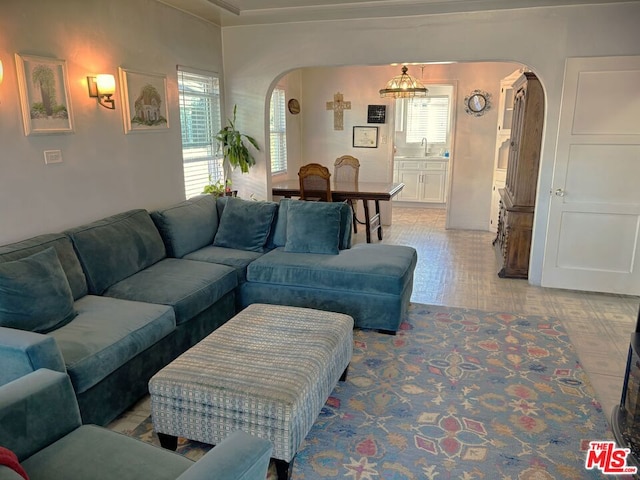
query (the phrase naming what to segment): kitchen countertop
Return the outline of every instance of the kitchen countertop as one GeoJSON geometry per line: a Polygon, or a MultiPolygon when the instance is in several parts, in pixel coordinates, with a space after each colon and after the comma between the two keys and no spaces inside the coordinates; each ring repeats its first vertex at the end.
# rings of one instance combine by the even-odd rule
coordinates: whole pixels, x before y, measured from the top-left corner
{"type": "Polygon", "coordinates": [[[395,161],[396,160],[407,160],[440,161],[448,161],[450,157],[438,156],[399,156],[398,155],[394,156],[395,161]]]}

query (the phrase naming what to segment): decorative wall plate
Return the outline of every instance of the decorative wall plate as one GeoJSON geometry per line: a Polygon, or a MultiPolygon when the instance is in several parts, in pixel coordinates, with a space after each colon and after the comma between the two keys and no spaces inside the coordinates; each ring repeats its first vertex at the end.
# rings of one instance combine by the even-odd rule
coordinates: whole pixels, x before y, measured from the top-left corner
{"type": "Polygon", "coordinates": [[[487,111],[491,109],[491,94],[487,92],[480,90],[474,90],[464,99],[465,111],[467,114],[475,116],[480,116],[484,115],[487,111]]]}
{"type": "Polygon", "coordinates": [[[300,111],[300,105],[298,100],[293,98],[288,101],[288,109],[291,114],[295,115],[299,113],[300,111]]]}

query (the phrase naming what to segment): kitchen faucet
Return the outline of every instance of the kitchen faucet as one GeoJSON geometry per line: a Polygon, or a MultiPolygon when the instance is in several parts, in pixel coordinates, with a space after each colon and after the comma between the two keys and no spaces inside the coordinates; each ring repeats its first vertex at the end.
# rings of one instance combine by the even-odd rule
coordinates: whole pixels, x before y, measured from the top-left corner
{"type": "Polygon", "coordinates": [[[421,141],[421,145],[424,145],[424,156],[427,157],[428,155],[428,142],[426,137],[423,137],[421,141]]]}

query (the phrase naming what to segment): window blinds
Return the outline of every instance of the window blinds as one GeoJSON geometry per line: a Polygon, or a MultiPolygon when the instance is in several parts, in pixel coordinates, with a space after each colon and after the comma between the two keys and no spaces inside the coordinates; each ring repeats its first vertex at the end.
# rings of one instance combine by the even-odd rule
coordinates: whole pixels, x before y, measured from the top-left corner
{"type": "Polygon", "coordinates": [[[432,96],[424,98],[412,98],[407,100],[407,109],[406,143],[420,143],[423,138],[427,138],[429,144],[446,143],[449,130],[449,96],[432,96]]]}
{"type": "Polygon", "coordinates": [[[178,82],[180,117],[182,137],[182,147],[186,198],[202,193],[204,186],[209,183],[210,177],[213,182],[223,178],[222,161],[221,155],[217,148],[215,136],[221,127],[221,113],[219,79],[215,74],[190,70],[183,67],[178,67],[178,82]]]}
{"type": "Polygon", "coordinates": [[[285,91],[279,88],[275,88],[271,96],[270,113],[270,139],[271,161],[271,173],[273,174],[286,172],[287,168],[286,124],[285,91]]]}

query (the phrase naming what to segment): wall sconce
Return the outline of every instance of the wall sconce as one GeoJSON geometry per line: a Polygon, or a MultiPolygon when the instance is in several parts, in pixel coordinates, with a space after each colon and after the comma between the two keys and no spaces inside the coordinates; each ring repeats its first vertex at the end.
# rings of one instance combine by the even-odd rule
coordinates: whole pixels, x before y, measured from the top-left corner
{"type": "Polygon", "coordinates": [[[115,102],[111,97],[115,92],[115,79],[113,75],[107,74],[102,74],[95,76],[87,76],[87,82],[90,97],[97,97],[100,105],[108,109],[115,109],[115,102]]]}
{"type": "Polygon", "coordinates": [[[0,61],[0,84],[2,84],[3,78],[3,65],[1,59],[0,61]]]}

